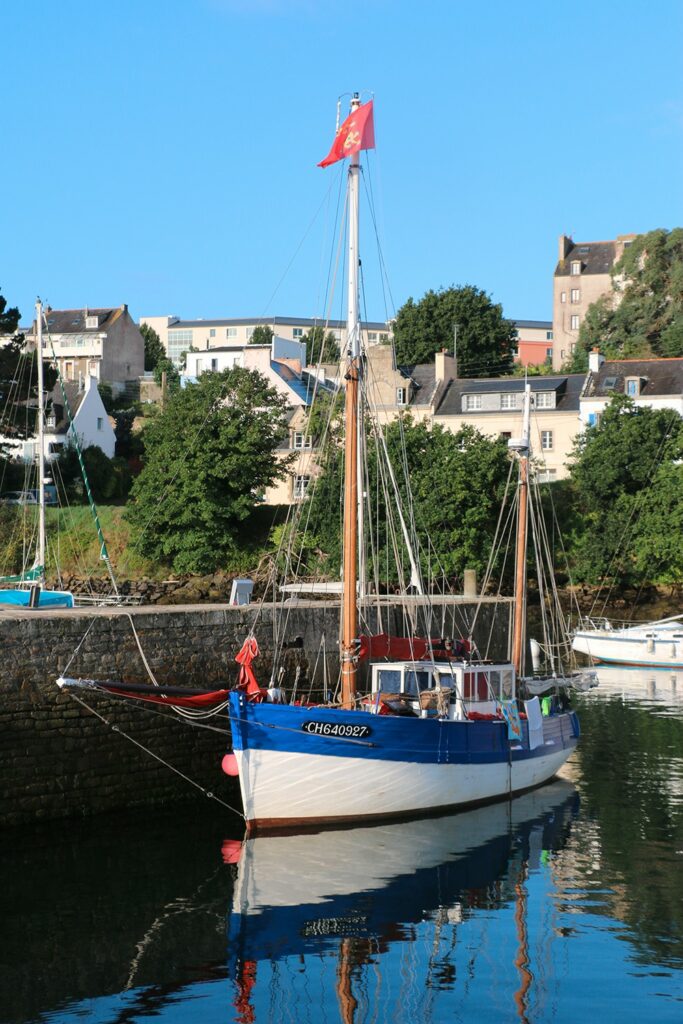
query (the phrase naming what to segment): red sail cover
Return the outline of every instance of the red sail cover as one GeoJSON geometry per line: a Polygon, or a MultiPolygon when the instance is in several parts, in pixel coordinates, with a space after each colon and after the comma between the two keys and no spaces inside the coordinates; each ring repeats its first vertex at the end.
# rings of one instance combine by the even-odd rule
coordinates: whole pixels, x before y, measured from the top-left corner
{"type": "Polygon", "coordinates": [[[470,651],[470,643],[466,640],[447,641],[442,638],[427,639],[414,637],[410,638],[393,637],[383,633],[373,636],[360,636],[359,658],[362,660],[370,658],[377,659],[385,658],[399,661],[418,660],[429,657],[448,659],[464,657],[470,651]]]}
{"type": "Polygon", "coordinates": [[[100,684],[101,688],[112,694],[149,702],[187,708],[197,708],[208,707],[221,703],[227,699],[230,691],[226,689],[216,690],[185,697],[173,695],[165,695],[162,686],[159,687],[159,694],[139,693],[100,684]]]}
{"type": "Polygon", "coordinates": [[[375,148],[374,131],[373,100],[360,106],[348,116],[341,126],[326,158],[317,165],[321,167],[326,167],[344,158],[357,153],[361,150],[375,148]]]}

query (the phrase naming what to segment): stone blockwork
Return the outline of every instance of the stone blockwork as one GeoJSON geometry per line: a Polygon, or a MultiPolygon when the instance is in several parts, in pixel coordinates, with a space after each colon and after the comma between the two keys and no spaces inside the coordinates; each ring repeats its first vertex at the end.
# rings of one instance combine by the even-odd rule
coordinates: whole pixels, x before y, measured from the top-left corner
{"type": "MultiPolygon", "coordinates": [[[[169,709],[106,698],[95,692],[83,692],[82,699],[102,717],[95,715],[55,685],[60,675],[147,683],[149,677],[136,641],[136,632],[148,664],[159,683],[214,687],[233,684],[236,678],[235,655],[252,628],[259,639],[262,655],[255,666],[260,682],[269,682],[274,635],[301,642],[286,652],[286,681],[291,686],[298,666],[301,689],[315,673],[320,681],[325,660],[330,680],[337,677],[338,609],[321,603],[300,602],[274,620],[273,608],[205,605],[198,607],[75,610],[58,612],[16,611],[0,615],[0,749],[3,765],[0,787],[0,820],[5,824],[92,814],[117,808],[205,797],[187,781],[160,763],[160,758],[228,804],[240,807],[238,784],[221,773],[220,762],[230,741],[226,717],[219,715],[203,723],[211,729],[193,725],[169,709]],[[126,733],[152,754],[126,739],[126,733]]],[[[490,604],[480,614],[477,634],[488,637],[497,605],[490,604]]],[[[384,627],[402,633],[398,609],[384,609],[384,627]]],[[[499,615],[499,651],[507,642],[507,611],[499,615]]],[[[459,630],[450,628],[447,635],[459,635],[459,630]]],[[[366,615],[372,629],[374,615],[366,615]]]]}

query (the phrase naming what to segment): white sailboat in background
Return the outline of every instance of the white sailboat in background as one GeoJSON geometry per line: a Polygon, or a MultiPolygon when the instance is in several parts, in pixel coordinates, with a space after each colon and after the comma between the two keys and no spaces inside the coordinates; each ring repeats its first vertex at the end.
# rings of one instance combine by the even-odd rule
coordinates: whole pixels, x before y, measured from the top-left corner
{"type": "Polygon", "coordinates": [[[572,646],[575,651],[586,655],[594,661],[655,668],[683,668],[683,613],[678,615],[650,622],[613,624],[609,619],[587,620],[573,634],[572,646]]]}
{"type": "Polygon", "coordinates": [[[37,346],[36,355],[37,377],[37,462],[38,484],[38,524],[35,561],[30,569],[17,575],[0,577],[0,605],[36,608],[70,608],[74,606],[74,597],[70,591],[50,589],[45,586],[46,546],[45,510],[46,504],[46,484],[50,482],[46,470],[45,447],[45,400],[43,353],[43,309],[41,301],[37,299],[36,306],[37,346]]]}

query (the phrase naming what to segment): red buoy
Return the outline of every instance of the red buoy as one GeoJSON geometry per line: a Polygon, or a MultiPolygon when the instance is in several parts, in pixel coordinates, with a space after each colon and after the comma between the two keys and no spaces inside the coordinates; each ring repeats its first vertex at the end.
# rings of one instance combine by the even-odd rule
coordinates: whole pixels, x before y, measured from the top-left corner
{"type": "Polygon", "coordinates": [[[238,775],[238,769],[237,760],[234,753],[227,753],[222,760],[221,766],[223,771],[226,775],[234,777],[238,775]]]}

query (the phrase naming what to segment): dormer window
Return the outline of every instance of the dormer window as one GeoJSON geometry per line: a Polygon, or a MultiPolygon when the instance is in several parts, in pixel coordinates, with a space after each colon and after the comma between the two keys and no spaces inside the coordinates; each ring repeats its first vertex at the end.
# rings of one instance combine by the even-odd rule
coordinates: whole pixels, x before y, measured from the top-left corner
{"type": "Polygon", "coordinates": [[[94,315],[88,315],[85,319],[85,325],[86,329],[97,329],[99,325],[99,321],[98,316],[94,315]]]}
{"type": "Polygon", "coordinates": [[[570,268],[570,272],[572,276],[576,276],[580,275],[581,271],[581,261],[575,260],[577,261],[571,261],[570,268]]]}
{"type": "Polygon", "coordinates": [[[503,393],[500,397],[500,408],[504,410],[514,409],[516,406],[516,395],[513,393],[503,393]]]}
{"type": "Polygon", "coordinates": [[[633,378],[626,378],[625,385],[625,392],[628,396],[635,397],[639,396],[641,388],[641,382],[640,378],[631,377],[633,378]]]}
{"type": "Polygon", "coordinates": [[[54,414],[51,414],[46,417],[46,426],[50,428],[56,427],[56,418],[54,414]]]}

